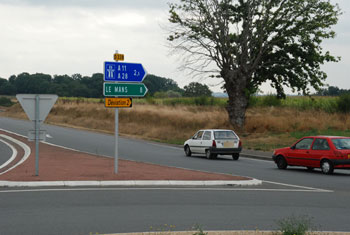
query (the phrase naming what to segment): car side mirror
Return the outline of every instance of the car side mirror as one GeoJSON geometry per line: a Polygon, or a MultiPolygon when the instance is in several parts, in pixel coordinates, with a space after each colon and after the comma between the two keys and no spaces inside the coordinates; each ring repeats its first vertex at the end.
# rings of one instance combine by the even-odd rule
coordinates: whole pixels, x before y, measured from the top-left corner
{"type": "Polygon", "coordinates": [[[294,144],[293,146],[289,147],[293,150],[296,150],[294,149],[296,148],[294,144]]]}

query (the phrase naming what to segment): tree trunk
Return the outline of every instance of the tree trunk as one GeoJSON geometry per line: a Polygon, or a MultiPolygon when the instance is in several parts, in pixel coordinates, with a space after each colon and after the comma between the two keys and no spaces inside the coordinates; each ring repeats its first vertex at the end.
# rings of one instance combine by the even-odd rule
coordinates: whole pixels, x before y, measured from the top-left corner
{"type": "Polygon", "coordinates": [[[233,71],[224,74],[225,86],[229,99],[226,109],[228,113],[230,123],[236,128],[243,129],[245,122],[245,113],[248,105],[249,97],[246,93],[246,78],[241,74],[239,74],[233,71]]]}

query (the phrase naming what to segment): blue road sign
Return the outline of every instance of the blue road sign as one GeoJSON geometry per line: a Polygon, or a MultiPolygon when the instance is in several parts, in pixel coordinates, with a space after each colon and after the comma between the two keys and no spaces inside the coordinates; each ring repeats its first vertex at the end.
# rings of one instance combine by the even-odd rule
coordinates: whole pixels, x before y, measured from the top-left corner
{"type": "Polygon", "coordinates": [[[147,73],[142,64],[136,63],[113,62],[104,62],[104,81],[123,82],[142,82],[145,77],[146,77],[147,73]]]}

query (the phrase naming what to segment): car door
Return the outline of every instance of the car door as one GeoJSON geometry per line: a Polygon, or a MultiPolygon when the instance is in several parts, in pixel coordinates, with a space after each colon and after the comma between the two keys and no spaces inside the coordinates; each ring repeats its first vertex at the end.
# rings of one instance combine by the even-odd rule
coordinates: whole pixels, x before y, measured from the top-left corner
{"type": "Polygon", "coordinates": [[[212,131],[205,131],[202,138],[201,145],[201,153],[205,153],[205,152],[208,148],[212,146],[212,131]]]}
{"type": "Polygon", "coordinates": [[[303,138],[292,147],[290,152],[289,152],[287,157],[287,161],[289,165],[303,165],[305,160],[308,156],[310,153],[311,146],[314,140],[314,138],[310,138],[303,138]]]}
{"type": "Polygon", "coordinates": [[[309,155],[305,158],[304,163],[305,165],[313,167],[318,167],[320,166],[320,162],[322,158],[322,157],[332,155],[328,141],[326,138],[316,138],[313,144],[309,155]]]}
{"type": "Polygon", "coordinates": [[[192,138],[189,142],[189,144],[190,148],[193,153],[201,153],[201,148],[202,148],[201,144],[202,138],[204,131],[198,131],[192,138]]]}

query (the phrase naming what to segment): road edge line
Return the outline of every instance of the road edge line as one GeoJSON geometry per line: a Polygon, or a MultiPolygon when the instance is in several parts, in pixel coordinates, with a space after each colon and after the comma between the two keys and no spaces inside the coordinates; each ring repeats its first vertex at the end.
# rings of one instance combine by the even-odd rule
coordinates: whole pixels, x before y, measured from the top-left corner
{"type": "MultiPolygon", "coordinates": [[[[0,142],[2,142],[8,146],[12,151],[12,156],[4,163],[0,166],[0,170],[1,169],[5,167],[11,163],[16,157],[18,153],[14,146],[0,138],[0,142]]],[[[2,136],[1,134],[0,137],[2,136]]]]}
{"type": "Polygon", "coordinates": [[[18,162],[13,166],[5,171],[0,173],[0,175],[2,175],[12,170],[21,164],[28,159],[31,153],[29,146],[22,142],[9,136],[3,135],[1,135],[2,137],[7,139],[17,144],[21,147],[22,147],[24,151],[24,155],[20,161],[18,162]]]}

